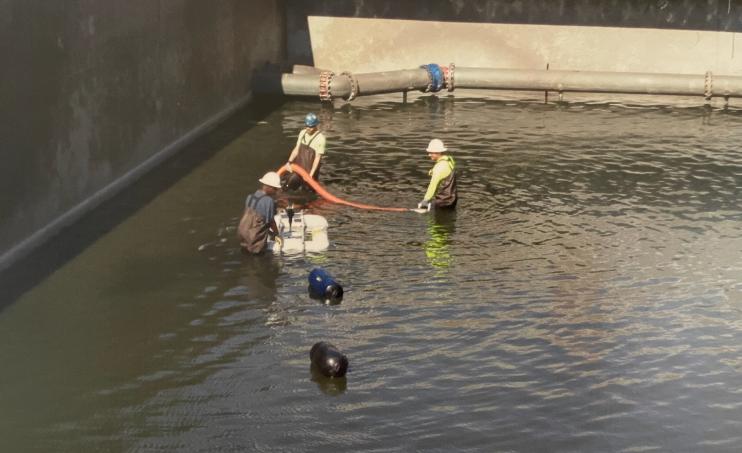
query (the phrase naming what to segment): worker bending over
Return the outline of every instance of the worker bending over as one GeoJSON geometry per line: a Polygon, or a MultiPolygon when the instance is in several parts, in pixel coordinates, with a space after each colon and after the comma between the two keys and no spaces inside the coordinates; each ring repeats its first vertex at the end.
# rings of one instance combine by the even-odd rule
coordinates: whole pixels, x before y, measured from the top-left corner
{"type": "Polygon", "coordinates": [[[442,141],[438,139],[434,139],[430,141],[426,150],[431,160],[435,161],[435,164],[429,172],[431,179],[426,192],[422,201],[418,204],[418,208],[431,209],[431,207],[440,208],[454,208],[457,202],[457,190],[455,170],[455,161],[450,155],[446,154],[448,150],[444,145],[442,141]]]}
{"type": "Polygon", "coordinates": [[[284,186],[292,190],[302,187],[303,181],[299,175],[292,173],[291,164],[297,165],[303,168],[315,181],[319,181],[320,176],[321,160],[325,153],[326,137],[318,130],[319,122],[318,117],[313,113],[308,113],[305,117],[305,128],[300,132],[295,145],[290,154],[286,165],[287,173],[284,180],[284,186]]]}
{"type": "Polygon", "coordinates": [[[263,186],[245,199],[245,209],[238,227],[238,235],[242,249],[247,253],[260,254],[265,250],[269,235],[275,239],[276,245],[280,246],[281,239],[277,225],[275,221],[276,207],[274,198],[281,187],[280,176],[275,172],[267,172],[259,181],[263,186]]]}

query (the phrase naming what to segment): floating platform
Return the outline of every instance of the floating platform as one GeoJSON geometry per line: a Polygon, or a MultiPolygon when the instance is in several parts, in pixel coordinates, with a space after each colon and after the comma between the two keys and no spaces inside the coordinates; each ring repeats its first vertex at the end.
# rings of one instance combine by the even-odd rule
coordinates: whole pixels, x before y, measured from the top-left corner
{"type": "Polygon", "coordinates": [[[276,223],[279,229],[280,235],[283,241],[281,247],[276,247],[275,242],[269,240],[268,245],[272,250],[274,254],[294,254],[308,252],[318,252],[326,250],[329,246],[328,231],[328,221],[323,217],[318,215],[306,214],[302,211],[298,211],[293,214],[293,218],[289,221],[289,214],[285,209],[281,209],[275,217],[276,223]]]}

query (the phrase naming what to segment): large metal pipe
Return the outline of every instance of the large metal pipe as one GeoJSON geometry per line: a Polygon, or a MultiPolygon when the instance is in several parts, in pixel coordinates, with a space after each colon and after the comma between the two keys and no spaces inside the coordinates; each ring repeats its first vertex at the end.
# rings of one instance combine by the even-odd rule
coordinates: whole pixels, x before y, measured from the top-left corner
{"type": "Polygon", "coordinates": [[[564,71],[464,68],[456,68],[456,87],[463,88],[576,92],[676,95],[691,95],[742,96],[742,77],[714,77],[710,74],[697,75],[654,73],[631,73],[587,71],[564,71]]]}
{"type": "MultiPolygon", "coordinates": [[[[421,69],[416,70],[406,70],[349,75],[343,74],[333,74],[330,78],[329,86],[332,97],[338,97],[347,98],[351,96],[353,82],[357,83],[357,92],[355,96],[407,91],[411,89],[424,89],[428,86],[429,80],[426,70],[421,69]]],[[[284,94],[298,96],[318,96],[320,92],[320,74],[303,73],[281,75],[280,91],[284,94]]],[[[269,92],[274,90],[265,89],[267,85],[263,85],[259,82],[257,88],[261,92],[269,92]]]]}
{"type": "MultiPolygon", "coordinates": [[[[319,74],[281,74],[280,90],[284,95],[303,96],[318,96],[320,87],[319,74]]],[[[350,85],[347,78],[333,77],[332,84],[332,95],[336,97],[346,97],[350,92],[350,85]]],[[[266,89],[258,82],[257,89],[260,92],[270,92],[274,90],[266,89]]]]}
{"type": "MultiPolygon", "coordinates": [[[[446,83],[449,91],[458,88],[530,91],[583,92],[629,94],[675,95],[713,97],[742,97],[742,77],[732,76],[714,76],[709,72],[699,75],[679,74],[582,71],[475,68],[454,68],[452,64],[447,70],[446,83]]],[[[320,96],[324,99],[341,97],[347,99],[357,96],[414,90],[429,90],[432,82],[430,72],[422,68],[351,75],[347,73],[337,74],[326,72],[318,73],[285,74],[281,75],[279,92],[287,95],[306,96],[320,96]],[[322,73],[326,81],[321,89],[322,73]]],[[[277,92],[277,83],[256,86],[257,91],[277,92]]]]}
{"type": "Polygon", "coordinates": [[[416,89],[425,89],[430,82],[427,71],[423,69],[416,69],[412,70],[403,70],[373,73],[359,74],[355,76],[358,84],[358,95],[367,95],[406,91],[416,89]]]}

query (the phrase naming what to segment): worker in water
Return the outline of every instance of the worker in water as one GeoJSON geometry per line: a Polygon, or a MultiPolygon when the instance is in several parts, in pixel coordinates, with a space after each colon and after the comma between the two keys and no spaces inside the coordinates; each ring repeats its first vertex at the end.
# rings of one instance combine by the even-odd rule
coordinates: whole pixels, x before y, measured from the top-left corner
{"type": "Polygon", "coordinates": [[[457,202],[457,190],[455,170],[455,161],[451,156],[447,154],[447,149],[440,139],[434,139],[430,141],[426,151],[431,159],[435,162],[434,166],[429,172],[431,179],[426,192],[422,201],[418,204],[418,208],[422,208],[430,210],[432,207],[437,208],[454,208],[457,202]]]}
{"type": "Polygon", "coordinates": [[[286,168],[288,172],[284,178],[284,186],[292,190],[295,190],[303,186],[303,181],[299,175],[292,173],[291,164],[297,165],[303,168],[314,180],[319,181],[320,175],[321,161],[325,153],[326,139],[323,133],[319,131],[318,127],[320,122],[316,114],[312,113],[308,113],[305,117],[304,122],[306,127],[299,133],[296,143],[289,156],[286,168]]]}
{"type": "Polygon", "coordinates": [[[265,251],[269,236],[274,238],[276,245],[280,246],[281,240],[278,228],[275,220],[276,204],[274,199],[281,187],[280,176],[275,172],[267,172],[259,181],[263,186],[254,193],[249,195],[246,199],[244,212],[238,227],[238,235],[242,249],[250,254],[259,254],[265,251]]]}

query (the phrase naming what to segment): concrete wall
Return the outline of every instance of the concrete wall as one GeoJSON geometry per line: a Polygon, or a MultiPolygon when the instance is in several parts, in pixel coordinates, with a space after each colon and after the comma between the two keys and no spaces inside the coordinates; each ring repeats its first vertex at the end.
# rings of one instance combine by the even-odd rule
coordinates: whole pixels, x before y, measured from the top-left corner
{"type": "Polygon", "coordinates": [[[211,2],[196,0],[0,0],[0,185],[0,269],[116,191],[248,100],[252,70],[266,62],[280,62],[285,56],[285,13],[282,0],[222,0],[211,2]]]}
{"type": "Polygon", "coordinates": [[[448,0],[405,2],[389,0],[316,0],[312,2],[289,0],[287,4],[288,52],[291,61],[339,71],[366,72],[413,68],[425,63],[454,64],[463,67],[545,69],[548,63],[550,69],[654,72],[703,74],[708,70],[721,75],[742,75],[742,37],[738,33],[742,28],[742,0],[504,0],[448,0]]]}
{"type": "Polygon", "coordinates": [[[0,241],[0,269],[127,184],[248,100],[251,72],[266,62],[279,63],[287,56],[291,63],[313,64],[324,68],[362,72],[414,67],[431,62],[484,67],[575,69],[695,73],[742,75],[742,36],[742,0],[420,0],[416,1],[382,0],[218,0],[210,3],[197,0],[0,0],[0,241]]]}

